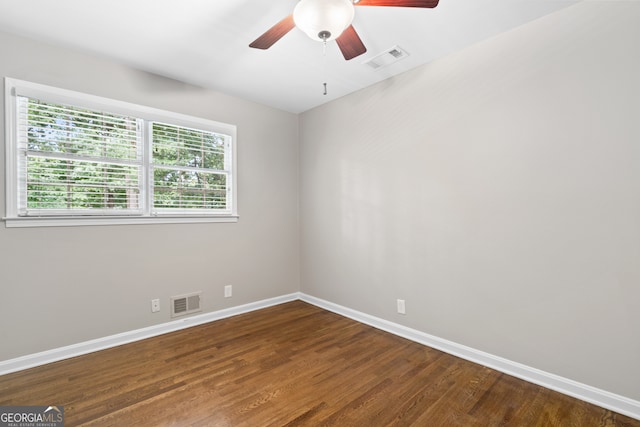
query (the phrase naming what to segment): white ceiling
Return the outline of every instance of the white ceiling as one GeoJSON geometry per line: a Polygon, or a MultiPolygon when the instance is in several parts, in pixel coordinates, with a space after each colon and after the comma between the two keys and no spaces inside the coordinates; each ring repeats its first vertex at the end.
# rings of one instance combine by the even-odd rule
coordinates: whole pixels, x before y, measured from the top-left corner
{"type": "Polygon", "coordinates": [[[302,112],[521,25],[575,3],[580,0],[443,0],[433,9],[358,6],[353,24],[367,48],[366,54],[346,62],[334,42],[329,42],[325,55],[321,43],[313,41],[298,29],[294,29],[266,51],[249,48],[250,43],[279,20],[291,13],[298,0],[0,0],[0,30],[91,53],[119,61],[145,71],[191,83],[295,113],[302,112]],[[374,70],[362,63],[394,45],[401,46],[410,56],[382,69],[374,70]],[[328,83],[328,95],[323,95],[323,82],[328,83]]]}

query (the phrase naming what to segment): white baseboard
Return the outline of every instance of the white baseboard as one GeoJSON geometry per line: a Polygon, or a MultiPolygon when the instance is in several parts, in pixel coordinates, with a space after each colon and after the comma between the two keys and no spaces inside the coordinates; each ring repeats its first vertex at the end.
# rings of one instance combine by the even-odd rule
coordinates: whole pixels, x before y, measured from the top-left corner
{"type": "Polygon", "coordinates": [[[593,404],[636,419],[640,420],[640,401],[638,401],[546,372],[453,342],[398,324],[345,307],[325,300],[302,293],[298,297],[303,301],[390,333],[467,360],[496,370],[521,379],[593,404]]]}
{"type": "Polygon", "coordinates": [[[6,374],[62,360],[125,344],[214,321],[299,299],[299,293],[286,295],[259,301],[204,314],[196,315],[165,323],[75,344],[4,361],[0,361],[0,375],[6,374]]]}
{"type": "Polygon", "coordinates": [[[0,375],[6,374],[113,347],[245,313],[299,299],[316,306],[390,333],[516,377],[625,415],[640,420],[640,402],[635,400],[549,373],[453,342],[321,299],[302,293],[290,294],[199,315],[80,343],[12,359],[0,362],[0,375]]]}

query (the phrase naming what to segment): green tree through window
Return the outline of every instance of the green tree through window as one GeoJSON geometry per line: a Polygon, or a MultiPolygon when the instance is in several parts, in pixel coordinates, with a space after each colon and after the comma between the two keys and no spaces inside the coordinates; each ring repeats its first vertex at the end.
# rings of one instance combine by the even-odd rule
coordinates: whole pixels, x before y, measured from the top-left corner
{"type": "Polygon", "coordinates": [[[26,143],[26,209],[49,210],[138,209],[140,188],[141,158],[137,132],[137,119],[43,102],[34,99],[20,98],[27,110],[26,143]]]}
{"type": "Polygon", "coordinates": [[[226,208],[227,178],[225,163],[226,144],[224,136],[209,132],[158,123],[154,123],[152,127],[154,195],[154,208],[181,208],[185,209],[202,208],[214,209],[221,208],[226,208]]]}
{"type": "Polygon", "coordinates": [[[6,206],[7,226],[19,226],[178,222],[232,222],[237,221],[235,181],[235,126],[209,120],[7,78],[5,84],[7,129],[6,206]]]}

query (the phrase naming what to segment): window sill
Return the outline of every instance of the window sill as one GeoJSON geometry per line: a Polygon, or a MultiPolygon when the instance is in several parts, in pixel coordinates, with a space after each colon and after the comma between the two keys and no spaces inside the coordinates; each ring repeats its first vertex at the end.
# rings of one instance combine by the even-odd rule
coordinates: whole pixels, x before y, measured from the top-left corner
{"type": "Polygon", "coordinates": [[[143,217],[125,217],[121,216],[99,217],[31,217],[3,218],[6,228],[50,227],[79,226],[125,225],[150,224],[177,224],[200,223],[233,223],[238,222],[238,215],[221,215],[219,216],[165,216],[143,217]]]}

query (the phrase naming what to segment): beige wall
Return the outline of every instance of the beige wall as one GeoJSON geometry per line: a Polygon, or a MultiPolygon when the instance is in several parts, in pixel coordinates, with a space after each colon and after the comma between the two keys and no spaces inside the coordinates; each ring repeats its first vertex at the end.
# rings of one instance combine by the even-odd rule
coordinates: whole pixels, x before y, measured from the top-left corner
{"type": "MultiPolygon", "coordinates": [[[[87,55],[53,47],[0,33],[0,76],[17,78],[210,119],[237,125],[238,151],[239,223],[83,227],[67,228],[7,229],[0,223],[0,361],[6,359],[169,321],[169,297],[191,291],[203,290],[203,308],[206,312],[299,291],[298,178],[298,116],[141,72],[87,55]],[[161,298],[162,312],[155,314],[150,313],[151,298],[161,298]],[[234,296],[230,299],[223,299],[223,286],[233,284],[234,296]]],[[[4,215],[4,152],[2,148],[0,155],[0,210],[4,215]]],[[[4,129],[0,129],[0,138],[4,143],[4,129]]],[[[0,117],[5,117],[2,103],[0,117]]]]}
{"type": "MultiPolygon", "coordinates": [[[[462,344],[639,400],[640,344],[638,337],[640,289],[640,128],[638,124],[640,60],[635,42],[640,39],[640,4],[629,2],[584,2],[516,30],[298,116],[137,71],[91,56],[0,33],[0,76],[13,77],[230,123],[238,126],[240,222],[233,224],[207,224],[18,229],[0,228],[0,361],[168,321],[168,296],[203,289],[205,312],[290,293],[298,290],[462,344]],[[149,299],[162,298],[163,311],[150,314],[149,299]],[[407,316],[395,314],[395,299],[406,299],[407,316]],[[234,298],[222,299],[225,284],[234,284],[234,298]],[[298,231],[298,193],[300,197],[301,240],[298,231]]],[[[4,174],[0,172],[0,211],[4,212],[4,174]]],[[[4,171],[4,151],[0,149],[0,168],[4,171]]]]}
{"type": "Polygon", "coordinates": [[[300,115],[301,146],[302,292],[515,361],[635,399],[640,399],[640,170],[640,24],[640,2],[583,2],[513,31],[300,115]],[[396,298],[406,299],[406,316],[395,314],[396,298]]]}

